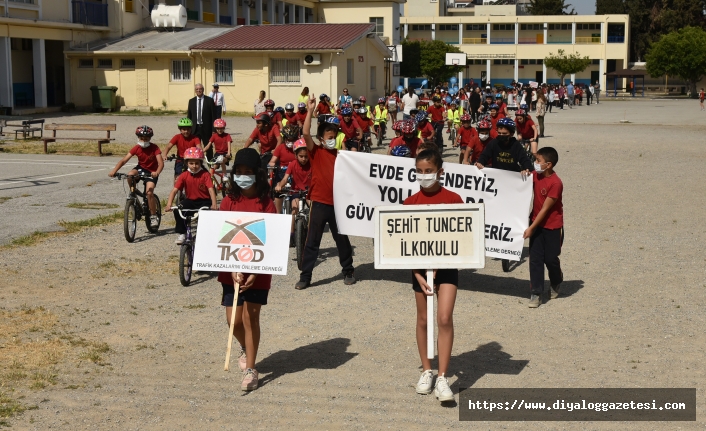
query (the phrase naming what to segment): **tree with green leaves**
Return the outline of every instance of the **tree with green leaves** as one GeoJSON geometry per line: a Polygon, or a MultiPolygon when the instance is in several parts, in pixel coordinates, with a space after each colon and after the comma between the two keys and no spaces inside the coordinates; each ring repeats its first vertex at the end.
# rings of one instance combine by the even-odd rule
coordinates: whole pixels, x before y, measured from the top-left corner
{"type": "Polygon", "coordinates": [[[575,15],[576,13],[572,7],[571,11],[566,11],[572,4],[565,4],[565,0],[530,0],[529,4],[527,7],[528,12],[533,15],[575,15]]]}
{"type": "Polygon", "coordinates": [[[419,77],[424,76],[431,82],[443,82],[464,69],[465,65],[455,66],[446,65],[446,53],[461,53],[462,51],[457,47],[438,40],[433,41],[421,40],[410,41],[406,39],[402,42],[403,52],[403,61],[401,64],[400,71],[403,76],[414,77],[419,77]]]}
{"type": "Polygon", "coordinates": [[[657,42],[653,43],[646,57],[646,64],[647,72],[653,77],[660,77],[664,75],[680,78],[688,82],[692,97],[696,97],[696,86],[706,75],[706,32],[701,28],[689,26],[662,36],[657,42]]]}
{"type": "Polygon", "coordinates": [[[549,56],[545,57],[544,62],[547,68],[555,70],[560,76],[562,86],[564,83],[564,79],[567,74],[574,74],[584,71],[591,63],[591,59],[587,56],[582,57],[578,52],[574,54],[566,54],[565,51],[560,49],[556,55],[550,52],[549,56]]]}
{"type": "Polygon", "coordinates": [[[596,0],[596,15],[613,14],[625,14],[625,8],[624,4],[622,0],[596,0]]]}

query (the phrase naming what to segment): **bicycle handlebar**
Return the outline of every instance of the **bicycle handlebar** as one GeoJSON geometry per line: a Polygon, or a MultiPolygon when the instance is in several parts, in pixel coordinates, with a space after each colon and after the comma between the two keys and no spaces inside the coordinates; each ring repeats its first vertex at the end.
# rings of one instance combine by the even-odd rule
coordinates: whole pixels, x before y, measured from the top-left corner
{"type": "Polygon", "coordinates": [[[119,180],[131,178],[134,179],[149,179],[154,178],[150,175],[143,175],[141,174],[133,175],[121,173],[116,173],[113,177],[119,180]]]}
{"type": "Polygon", "coordinates": [[[211,208],[205,206],[198,209],[185,209],[180,205],[178,206],[173,206],[169,208],[174,211],[175,210],[178,212],[182,219],[186,219],[190,217],[194,220],[199,217],[198,216],[198,212],[202,210],[208,210],[211,208]],[[185,216],[183,212],[192,213],[197,213],[193,216],[185,216]]]}

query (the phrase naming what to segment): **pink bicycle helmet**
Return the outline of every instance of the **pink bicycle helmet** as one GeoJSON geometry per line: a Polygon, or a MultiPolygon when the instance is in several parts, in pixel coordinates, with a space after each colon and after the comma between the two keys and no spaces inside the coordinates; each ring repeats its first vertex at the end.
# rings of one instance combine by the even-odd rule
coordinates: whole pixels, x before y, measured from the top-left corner
{"type": "Polygon", "coordinates": [[[460,121],[463,122],[470,122],[472,120],[470,115],[468,114],[463,114],[462,116],[461,114],[460,121]]]}
{"type": "Polygon", "coordinates": [[[414,133],[416,128],[416,127],[413,121],[407,120],[408,121],[403,121],[403,123],[400,128],[400,130],[403,134],[407,134],[414,133]]]}
{"type": "Polygon", "coordinates": [[[392,126],[392,130],[395,131],[399,131],[401,130],[401,126],[403,123],[403,121],[395,121],[392,126]]]}
{"type": "Polygon", "coordinates": [[[214,122],[213,127],[216,128],[225,128],[226,126],[226,122],[222,119],[216,119],[214,122]]]}
{"type": "Polygon", "coordinates": [[[305,150],[307,147],[306,143],[303,138],[302,140],[301,138],[294,142],[293,147],[293,151],[296,155],[296,152],[300,149],[304,148],[305,150]]]}
{"type": "Polygon", "coordinates": [[[492,122],[486,119],[483,119],[479,121],[477,127],[479,130],[482,129],[491,129],[492,127],[492,122]]]}
{"type": "Polygon", "coordinates": [[[201,160],[204,158],[204,154],[203,150],[197,147],[191,147],[184,151],[184,160],[192,160],[196,159],[197,160],[201,160]]]}

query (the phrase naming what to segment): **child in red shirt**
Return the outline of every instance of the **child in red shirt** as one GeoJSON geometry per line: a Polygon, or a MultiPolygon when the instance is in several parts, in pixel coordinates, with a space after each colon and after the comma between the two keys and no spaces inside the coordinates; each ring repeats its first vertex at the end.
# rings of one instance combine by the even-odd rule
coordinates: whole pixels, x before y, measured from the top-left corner
{"type": "MultiPolygon", "coordinates": [[[[204,157],[204,151],[199,148],[194,147],[186,150],[184,157],[187,166],[187,170],[180,174],[175,182],[174,187],[169,196],[165,211],[172,211],[172,204],[178,192],[183,192],[185,197],[180,202],[181,209],[198,209],[204,207],[209,207],[213,210],[217,209],[215,190],[209,172],[203,168],[202,161],[204,157]]],[[[174,211],[174,215],[176,223],[175,230],[178,236],[175,242],[180,245],[184,242],[186,230],[185,220],[181,216],[179,211],[174,211]]]]}
{"type": "Polygon", "coordinates": [[[344,275],[344,283],[349,286],[355,283],[352,246],[347,236],[339,234],[336,219],[333,203],[333,186],[334,166],[338,152],[343,146],[343,136],[339,132],[339,126],[340,120],[336,117],[330,117],[318,124],[317,137],[319,144],[315,143],[311,135],[311,120],[316,104],[315,99],[311,98],[308,103],[308,111],[303,130],[302,137],[306,143],[311,165],[311,186],[309,196],[311,203],[309,224],[300,277],[295,286],[296,289],[306,289],[310,284],[314,267],[317,261],[321,239],[323,235],[325,226],[327,222],[338,250],[339,259],[344,275]]]}
{"type": "Polygon", "coordinates": [[[388,155],[392,155],[395,147],[402,146],[406,146],[409,150],[409,157],[416,157],[419,150],[419,146],[422,144],[422,140],[415,135],[415,126],[413,120],[404,120],[400,126],[400,130],[401,136],[392,140],[388,151],[388,155]]]}
{"type": "Polygon", "coordinates": [[[321,94],[323,95],[320,95],[320,101],[316,107],[316,116],[322,115],[331,114],[331,108],[327,100],[327,96],[325,94],[321,94]]]}
{"type": "Polygon", "coordinates": [[[550,281],[549,297],[554,300],[559,294],[559,286],[563,281],[563,273],[561,269],[559,257],[564,238],[563,209],[562,197],[563,191],[563,183],[553,169],[558,161],[558,153],[553,147],[543,147],[537,151],[533,174],[533,187],[534,193],[533,206],[531,214],[531,224],[524,233],[523,238],[530,238],[530,280],[531,298],[529,304],[529,308],[537,308],[541,304],[544,287],[544,266],[546,265],[550,281]]]}
{"type": "MultiPolygon", "coordinates": [[[[272,180],[273,187],[278,184],[285,175],[288,167],[296,158],[293,149],[294,142],[298,140],[300,135],[300,128],[295,125],[287,124],[282,131],[282,136],[284,141],[283,145],[278,145],[274,152],[273,156],[268,164],[268,171],[273,168],[274,172],[272,180]]],[[[284,196],[275,195],[274,203],[278,213],[282,212],[284,196]]]]}
{"type": "Polygon", "coordinates": [[[265,170],[272,156],[272,153],[278,145],[282,143],[282,138],[279,127],[275,124],[270,116],[264,111],[253,118],[256,120],[256,127],[244,144],[244,148],[249,148],[255,140],[259,142],[259,146],[261,158],[261,167],[265,170]]]}
{"type": "MultiPolygon", "coordinates": [[[[431,368],[431,362],[427,354],[427,296],[433,295],[435,291],[438,296],[438,309],[437,313],[438,327],[438,375],[434,389],[436,397],[442,402],[455,400],[445,375],[448,370],[453,342],[453,322],[452,318],[458,283],[458,269],[440,269],[434,271],[434,289],[426,283],[426,270],[413,270],[413,281],[412,286],[415,293],[415,298],[417,313],[416,336],[419,354],[422,362],[423,372],[416,386],[416,392],[420,394],[431,394],[432,388],[433,374],[431,368]]],[[[416,178],[422,190],[404,200],[404,205],[437,204],[451,204],[464,203],[459,195],[446,189],[438,181],[443,172],[441,155],[437,150],[428,149],[420,152],[416,158],[416,178]]]]}
{"type": "MultiPolygon", "coordinates": [[[[463,154],[463,164],[475,164],[488,143],[497,137],[497,133],[492,127],[492,123],[487,118],[483,118],[478,123],[477,128],[478,134],[473,138],[463,154]]],[[[485,166],[492,167],[492,160],[488,160],[485,166]]]]}
{"type": "Polygon", "coordinates": [[[225,133],[226,122],[222,119],[216,119],[214,122],[214,127],[215,131],[209,140],[209,142],[204,149],[206,153],[213,144],[215,150],[215,154],[214,158],[218,158],[218,156],[223,156],[223,162],[214,166],[215,170],[222,166],[222,173],[224,178],[228,177],[226,168],[231,157],[232,146],[232,139],[230,135],[225,133]]]}
{"type": "Polygon", "coordinates": [[[460,146],[459,163],[464,163],[465,155],[469,146],[473,145],[475,137],[477,139],[477,135],[471,124],[472,120],[470,114],[463,114],[460,119],[461,123],[461,126],[458,130],[458,135],[454,144],[454,147],[458,147],[460,146]]]}
{"type": "Polygon", "coordinates": [[[189,148],[194,147],[203,148],[199,137],[192,134],[193,122],[188,118],[183,118],[178,122],[179,133],[171,139],[164,153],[164,158],[166,158],[172,147],[177,146],[177,158],[174,165],[174,176],[175,180],[184,171],[184,166],[183,153],[189,148]]]}
{"type": "Polygon", "coordinates": [[[370,134],[377,136],[377,134],[374,129],[374,122],[368,115],[368,111],[365,107],[361,107],[358,111],[358,122],[363,134],[363,140],[370,138],[370,134]]]}
{"type": "MultiPolygon", "coordinates": [[[[154,190],[160,174],[164,167],[164,160],[158,146],[150,142],[153,132],[152,128],[145,125],[136,128],[137,145],[131,149],[125,157],[118,162],[112,171],[108,174],[111,178],[115,176],[119,169],[127,163],[133,156],[137,156],[138,160],[137,166],[128,172],[128,175],[141,175],[147,177],[143,179],[145,182],[147,199],[151,214],[150,221],[150,227],[157,229],[160,223],[160,219],[157,214],[157,206],[154,190]]],[[[133,182],[133,178],[128,178],[128,183],[132,186],[133,182]]]]}
{"type": "MultiPolygon", "coordinates": [[[[302,138],[294,143],[293,148],[296,161],[290,162],[282,180],[276,186],[275,191],[279,193],[287,183],[291,181],[291,190],[296,192],[299,191],[308,191],[311,184],[311,167],[306,147],[306,143],[302,138]]],[[[290,246],[294,244],[294,221],[299,211],[299,198],[293,198],[291,207],[292,221],[290,236],[290,246]]]]}
{"type": "MultiPolygon", "coordinates": [[[[233,333],[240,345],[241,351],[238,362],[240,369],[245,373],[240,388],[246,392],[258,388],[258,374],[255,367],[260,338],[260,323],[259,318],[262,305],[266,305],[271,284],[272,274],[254,274],[221,272],[218,277],[223,289],[221,306],[226,307],[226,318],[229,325],[233,306],[236,301],[236,311],[233,333]],[[237,301],[234,285],[238,284],[237,301]]],[[[233,184],[231,192],[221,201],[220,211],[229,211],[263,213],[276,213],[275,207],[269,196],[270,190],[266,172],[260,165],[260,157],[255,149],[242,149],[235,154],[233,173],[233,184]]]]}

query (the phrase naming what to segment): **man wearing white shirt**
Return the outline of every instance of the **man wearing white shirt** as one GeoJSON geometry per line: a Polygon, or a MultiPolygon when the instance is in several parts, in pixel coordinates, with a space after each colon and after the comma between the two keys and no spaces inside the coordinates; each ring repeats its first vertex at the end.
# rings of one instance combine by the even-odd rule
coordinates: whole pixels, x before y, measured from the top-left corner
{"type": "Polygon", "coordinates": [[[217,119],[221,118],[226,112],[226,107],[224,98],[223,93],[219,93],[219,84],[214,82],[213,87],[213,91],[209,95],[213,100],[215,107],[215,118],[217,119]]]}
{"type": "Polygon", "coordinates": [[[407,120],[412,118],[410,114],[410,110],[417,110],[417,105],[419,101],[419,97],[415,94],[413,88],[409,86],[408,93],[403,96],[402,98],[403,116],[403,120],[407,120]]]}

